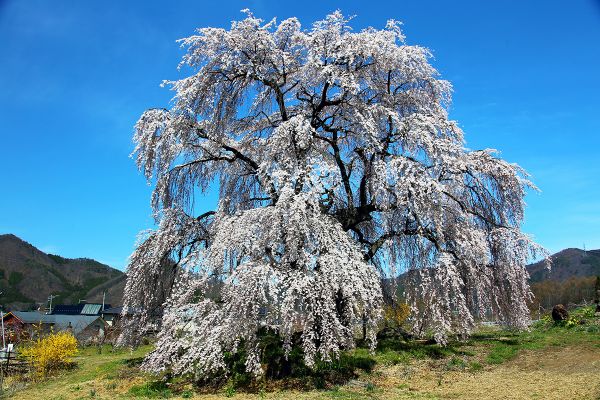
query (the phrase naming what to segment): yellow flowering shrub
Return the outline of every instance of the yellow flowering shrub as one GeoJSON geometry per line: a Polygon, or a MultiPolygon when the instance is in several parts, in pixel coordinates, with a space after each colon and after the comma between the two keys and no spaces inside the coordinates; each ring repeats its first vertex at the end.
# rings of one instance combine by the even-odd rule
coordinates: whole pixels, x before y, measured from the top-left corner
{"type": "Polygon", "coordinates": [[[34,367],[36,374],[44,377],[55,371],[71,366],[73,362],[72,358],[77,354],[77,341],[71,332],[60,332],[56,333],[52,333],[35,341],[20,351],[21,356],[29,359],[34,367]]]}
{"type": "Polygon", "coordinates": [[[410,314],[410,308],[408,304],[404,303],[398,303],[394,305],[384,305],[384,315],[386,326],[394,326],[398,327],[402,325],[406,320],[410,314]]]}

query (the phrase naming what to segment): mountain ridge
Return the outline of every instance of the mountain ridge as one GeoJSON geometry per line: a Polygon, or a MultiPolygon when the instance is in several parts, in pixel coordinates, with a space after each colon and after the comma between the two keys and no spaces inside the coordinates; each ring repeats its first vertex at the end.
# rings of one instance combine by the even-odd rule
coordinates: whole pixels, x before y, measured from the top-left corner
{"type": "Polygon", "coordinates": [[[0,291],[4,293],[0,297],[0,302],[6,309],[21,309],[36,308],[45,304],[50,294],[58,295],[56,302],[63,303],[77,303],[80,299],[92,302],[102,301],[103,291],[107,292],[106,302],[116,305],[122,303],[122,293],[126,276],[123,272],[89,258],[67,258],[57,255],[45,253],[29,243],[13,234],[1,234],[0,239],[0,291]]]}
{"type": "Polygon", "coordinates": [[[573,277],[581,277],[600,276],[600,249],[596,250],[586,250],[575,248],[566,248],[550,256],[551,266],[548,270],[545,260],[527,265],[526,267],[530,275],[530,282],[533,283],[549,280],[554,281],[564,281],[573,277]]]}
{"type": "MultiPolygon", "coordinates": [[[[45,253],[34,246],[13,234],[0,234],[0,304],[9,309],[22,309],[33,308],[45,304],[50,294],[57,295],[56,303],[76,303],[80,300],[91,302],[102,302],[104,295],[107,303],[115,305],[122,304],[123,293],[127,277],[123,272],[90,258],[66,258],[59,255],[45,253]]],[[[569,279],[596,276],[600,276],[600,250],[584,250],[576,248],[567,248],[550,256],[553,265],[548,269],[544,260],[526,266],[530,276],[530,283],[534,284],[547,281],[556,282],[564,282],[569,279]]]]}

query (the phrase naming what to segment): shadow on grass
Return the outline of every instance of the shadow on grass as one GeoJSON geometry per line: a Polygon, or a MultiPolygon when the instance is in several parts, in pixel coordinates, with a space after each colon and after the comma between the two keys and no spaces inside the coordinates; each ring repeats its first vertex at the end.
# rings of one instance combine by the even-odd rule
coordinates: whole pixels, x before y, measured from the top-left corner
{"type": "Polygon", "coordinates": [[[129,393],[132,397],[151,398],[169,398],[173,396],[173,393],[166,383],[162,381],[151,381],[145,383],[141,385],[137,385],[130,388],[129,393]]]}
{"type": "Polygon", "coordinates": [[[133,358],[129,358],[122,360],[122,364],[123,364],[127,367],[131,368],[135,367],[139,367],[142,363],[145,357],[135,357],[133,358]]]}
{"type": "Polygon", "coordinates": [[[471,355],[471,353],[458,348],[465,344],[460,342],[451,343],[444,347],[432,341],[400,341],[393,339],[384,339],[379,342],[377,349],[378,352],[384,353],[388,351],[393,351],[401,353],[406,353],[411,356],[418,359],[430,358],[433,359],[440,359],[455,355],[471,355]]]}

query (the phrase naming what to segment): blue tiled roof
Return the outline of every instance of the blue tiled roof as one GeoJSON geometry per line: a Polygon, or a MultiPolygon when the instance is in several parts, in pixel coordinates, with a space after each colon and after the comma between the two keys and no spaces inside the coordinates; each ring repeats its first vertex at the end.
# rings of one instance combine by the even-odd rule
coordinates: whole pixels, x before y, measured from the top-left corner
{"type": "MultiPolygon", "coordinates": [[[[100,315],[102,308],[102,304],[94,303],[79,303],[81,304],[70,305],[60,304],[53,307],[52,314],[55,315],[100,315]]],[[[105,308],[109,308],[112,306],[106,303],[105,308]]]]}
{"type": "Polygon", "coordinates": [[[52,310],[52,314],[67,315],[76,315],[80,314],[85,304],[81,303],[82,304],[71,305],[67,305],[61,304],[54,306],[52,310]]]}

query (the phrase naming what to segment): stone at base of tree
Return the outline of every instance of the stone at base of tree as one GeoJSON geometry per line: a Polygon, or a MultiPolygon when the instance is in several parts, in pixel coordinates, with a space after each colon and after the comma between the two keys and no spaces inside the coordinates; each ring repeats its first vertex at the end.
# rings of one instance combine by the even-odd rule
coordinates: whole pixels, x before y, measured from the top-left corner
{"type": "Polygon", "coordinates": [[[552,312],[552,317],[554,321],[562,321],[567,320],[569,315],[567,310],[562,304],[558,304],[553,307],[552,312]]]}

